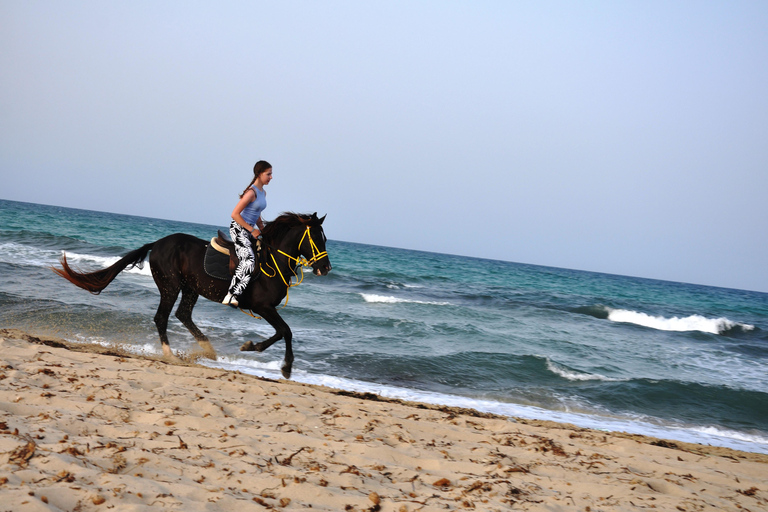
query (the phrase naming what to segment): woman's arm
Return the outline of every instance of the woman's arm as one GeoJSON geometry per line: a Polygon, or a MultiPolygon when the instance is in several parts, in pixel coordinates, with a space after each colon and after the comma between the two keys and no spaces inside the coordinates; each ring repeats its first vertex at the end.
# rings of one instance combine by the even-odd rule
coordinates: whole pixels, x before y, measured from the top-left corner
{"type": "Polygon", "coordinates": [[[231,216],[237,223],[248,231],[252,233],[254,237],[259,235],[260,231],[260,226],[252,226],[245,222],[241,215],[241,213],[246,206],[255,200],[256,196],[254,191],[252,189],[248,189],[235,207],[231,216]]]}

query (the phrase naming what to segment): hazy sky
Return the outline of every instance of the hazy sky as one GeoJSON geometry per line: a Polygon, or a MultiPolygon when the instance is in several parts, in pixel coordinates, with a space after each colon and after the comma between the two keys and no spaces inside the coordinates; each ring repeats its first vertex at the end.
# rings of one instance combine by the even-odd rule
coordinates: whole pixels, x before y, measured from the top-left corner
{"type": "Polygon", "coordinates": [[[327,214],[326,233],[332,239],[768,292],[768,1],[533,2],[491,1],[328,2],[0,1],[0,198],[211,224],[224,226],[258,159],[267,159],[274,167],[266,219],[286,210],[327,214]]]}

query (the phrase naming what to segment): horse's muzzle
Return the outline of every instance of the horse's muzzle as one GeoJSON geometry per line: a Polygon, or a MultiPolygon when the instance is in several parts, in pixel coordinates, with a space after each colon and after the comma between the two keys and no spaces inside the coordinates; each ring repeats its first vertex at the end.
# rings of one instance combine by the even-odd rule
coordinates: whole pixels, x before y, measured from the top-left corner
{"type": "Polygon", "coordinates": [[[332,267],[330,263],[329,263],[316,267],[313,269],[313,273],[318,276],[324,276],[328,274],[332,269],[332,267]]]}

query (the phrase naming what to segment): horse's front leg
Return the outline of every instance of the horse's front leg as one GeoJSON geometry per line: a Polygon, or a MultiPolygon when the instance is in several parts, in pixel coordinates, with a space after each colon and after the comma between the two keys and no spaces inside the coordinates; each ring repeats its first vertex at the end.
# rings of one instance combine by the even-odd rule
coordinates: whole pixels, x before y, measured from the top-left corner
{"type": "Polygon", "coordinates": [[[271,346],[282,338],[282,334],[278,333],[269,338],[263,341],[258,343],[254,343],[253,341],[247,341],[240,347],[240,351],[253,351],[262,352],[271,346]]]}
{"type": "Polygon", "coordinates": [[[292,371],[292,366],[294,359],[292,348],[292,333],[290,328],[273,307],[268,310],[261,310],[257,312],[276,330],[275,335],[265,340],[255,344],[251,340],[241,346],[240,351],[255,351],[262,352],[281,339],[285,339],[286,350],[285,357],[281,368],[281,372],[284,378],[289,379],[292,371]]]}

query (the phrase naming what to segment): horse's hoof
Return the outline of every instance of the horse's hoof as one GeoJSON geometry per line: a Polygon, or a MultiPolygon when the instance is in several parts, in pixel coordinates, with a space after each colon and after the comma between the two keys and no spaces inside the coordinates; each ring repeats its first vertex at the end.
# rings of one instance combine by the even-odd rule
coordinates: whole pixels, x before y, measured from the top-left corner
{"type": "Polygon", "coordinates": [[[178,357],[173,353],[168,345],[163,345],[163,353],[162,360],[163,360],[169,363],[176,364],[184,363],[184,361],[178,357]]]}
{"type": "Polygon", "coordinates": [[[292,366],[290,365],[283,365],[281,369],[281,372],[283,376],[286,380],[290,379],[292,371],[292,366]]]}
{"type": "Polygon", "coordinates": [[[240,347],[240,351],[254,351],[257,349],[252,341],[248,341],[240,347]]]}
{"type": "Polygon", "coordinates": [[[209,341],[200,341],[199,344],[202,350],[195,353],[196,355],[213,360],[217,360],[217,355],[215,350],[212,346],[209,341]]]}
{"type": "Polygon", "coordinates": [[[208,359],[214,361],[217,359],[217,355],[215,352],[211,352],[202,350],[198,350],[190,353],[189,356],[192,361],[197,361],[201,359],[208,359]]]}
{"type": "Polygon", "coordinates": [[[171,355],[163,355],[162,360],[163,360],[168,363],[175,364],[184,364],[185,362],[184,360],[180,358],[173,354],[169,354],[171,355]]]}

